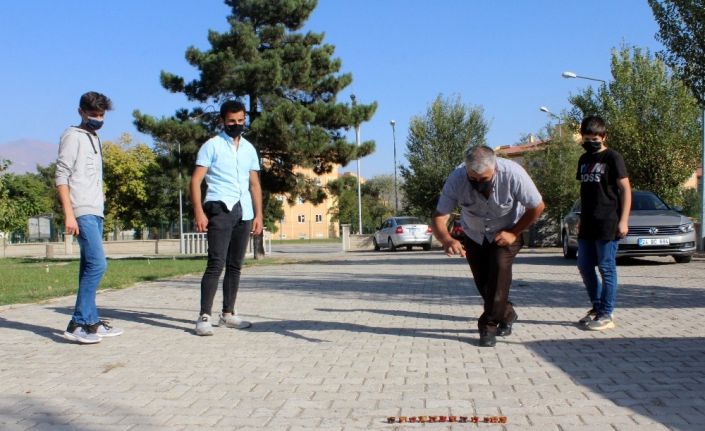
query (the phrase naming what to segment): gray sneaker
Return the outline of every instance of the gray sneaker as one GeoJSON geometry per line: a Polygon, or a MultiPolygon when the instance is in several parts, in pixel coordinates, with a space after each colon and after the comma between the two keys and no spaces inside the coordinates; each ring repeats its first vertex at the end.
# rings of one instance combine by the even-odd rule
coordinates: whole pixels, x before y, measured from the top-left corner
{"type": "Polygon", "coordinates": [[[225,313],[221,313],[218,323],[219,326],[222,325],[229,328],[242,329],[248,328],[248,327],[252,326],[251,322],[242,319],[236,314],[225,313]]]}
{"type": "Polygon", "coordinates": [[[615,324],[612,316],[608,315],[602,315],[604,316],[599,316],[593,320],[587,323],[587,329],[595,331],[600,331],[615,328],[615,324]]]}
{"type": "Polygon", "coordinates": [[[207,314],[202,314],[198,319],[196,323],[195,331],[197,335],[202,336],[210,336],[214,334],[213,328],[211,322],[211,317],[207,314]]]}
{"type": "Polygon", "coordinates": [[[97,324],[91,325],[90,332],[95,332],[100,338],[107,337],[113,337],[121,335],[124,331],[123,329],[114,327],[108,324],[107,321],[101,320],[97,324]]]}
{"type": "Polygon", "coordinates": [[[578,321],[579,325],[583,326],[587,326],[589,322],[593,321],[597,316],[597,312],[594,308],[589,310],[585,316],[578,321]]]}
{"type": "Polygon", "coordinates": [[[92,344],[99,343],[102,339],[94,332],[90,332],[86,330],[87,325],[81,325],[76,323],[72,320],[69,324],[66,331],[64,333],[64,337],[71,341],[75,341],[82,344],[92,344]]]}

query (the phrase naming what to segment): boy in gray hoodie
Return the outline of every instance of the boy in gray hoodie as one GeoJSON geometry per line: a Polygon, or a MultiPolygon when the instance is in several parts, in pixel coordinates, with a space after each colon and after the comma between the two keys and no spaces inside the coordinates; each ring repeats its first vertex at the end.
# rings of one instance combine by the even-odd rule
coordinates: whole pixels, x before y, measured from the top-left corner
{"type": "Polygon", "coordinates": [[[102,243],[103,235],[104,203],[102,168],[102,145],[96,131],[102,127],[105,111],[112,109],[112,103],[105,95],[95,92],[89,92],[81,95],[78,112],[82,120],[79,126],[68,128],[61,137],[55,177],[59,197],[64,213],[66,235],[75,235],[80,245],[79,285],[74,313],[64,336],[70,340],[85,344],[98,343],[104,337],[122,335],[122,329],[112,327],[99,317],[96,305],[96,291],[106,269],[107,265],[102,243]]]}

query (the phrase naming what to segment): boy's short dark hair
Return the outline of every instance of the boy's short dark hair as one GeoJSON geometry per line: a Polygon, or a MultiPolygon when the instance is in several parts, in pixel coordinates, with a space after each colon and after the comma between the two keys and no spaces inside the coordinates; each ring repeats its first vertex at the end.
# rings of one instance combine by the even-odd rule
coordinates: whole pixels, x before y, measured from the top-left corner
{"type": "Polygon", "coordinates": [[[80,109],[85,112],[92,111],[99,111],[103,112],[107,111],[112,110],[112,103],[110,99],[106,96],[100,93],[91,91],[86,93],[81,96],[79,104],[80,109]]]}
{"type": "Polygon", "coordinates": [[[599,116],[595,115],[591,115],[584,118],[581,123],[580,131],[581,135],[591,135],[606,136],[606,124],[603,118],[599,116]]]}
{"type": "Polygon", "coordinates": [[[225,119],[225,116],[229,113],[247,112],[245,106],[242,102],[235,100],[228,100],[221,105],[220,111],[220,115],[221,119],[225,119]]]}

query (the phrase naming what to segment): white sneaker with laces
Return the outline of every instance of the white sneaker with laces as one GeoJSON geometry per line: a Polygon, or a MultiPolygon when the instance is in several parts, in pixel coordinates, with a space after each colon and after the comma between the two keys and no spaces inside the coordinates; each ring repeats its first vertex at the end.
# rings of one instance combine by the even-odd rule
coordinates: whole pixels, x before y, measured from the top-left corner
{"type": "Polygon", "coordinates": [[[124,333],[124,329],[114,327],[109,325],[106,321],[102,320],[92,326],[96,328],[95,332],[100,338],[107,337],[113,337],[118,336],[124,333]]]}
{"type": "Polygon", "coordinates": [[[221,313],[219,318],[218,325],[222,325],[229,328],[242,329],[248,328],[248,327],[252,326],[251,322],[241,319],[237,314],[225,313],[221,313]]]}
{"type": "Polygon", "coordinates": [[[83,344],[92,344],[99,343],[102,339],[95,333],[90,333],[86,330],[85,325],[81,325],[74,323],[76,322],[71,321],[68,326],[66,331],[64,333],[64,337],[69,340],[77,342],[83,344]]]}
{"type": "Polygon", "coordinates": [[[611,315],[602,315],[587,323],[586,327],[590,330],[597,331],[601,331],[603,330],[615,328],[616,326],[613,319],[611,315]]]}
{"type": "Polygon", "coordinates": [[[196,323],[195,331],[197,335],[202,336],[210,336],[214,334],[213,328],[211,322],[211,317],[207,314],[202,314],[198,319],[196,323]]]}

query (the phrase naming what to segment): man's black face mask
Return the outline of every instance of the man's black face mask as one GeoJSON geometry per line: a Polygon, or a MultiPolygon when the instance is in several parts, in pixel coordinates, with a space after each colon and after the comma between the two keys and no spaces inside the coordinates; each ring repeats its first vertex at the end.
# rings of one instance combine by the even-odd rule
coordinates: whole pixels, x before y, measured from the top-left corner
{"type": "Polygon", "coordinates": [[[469,181],[473,189],[474,189],[480,193],[484,193],[483,194],[488,192],[492,189],[493,183],[492,179],[484,181],[479,181],[468,178],[469,181]]]}

